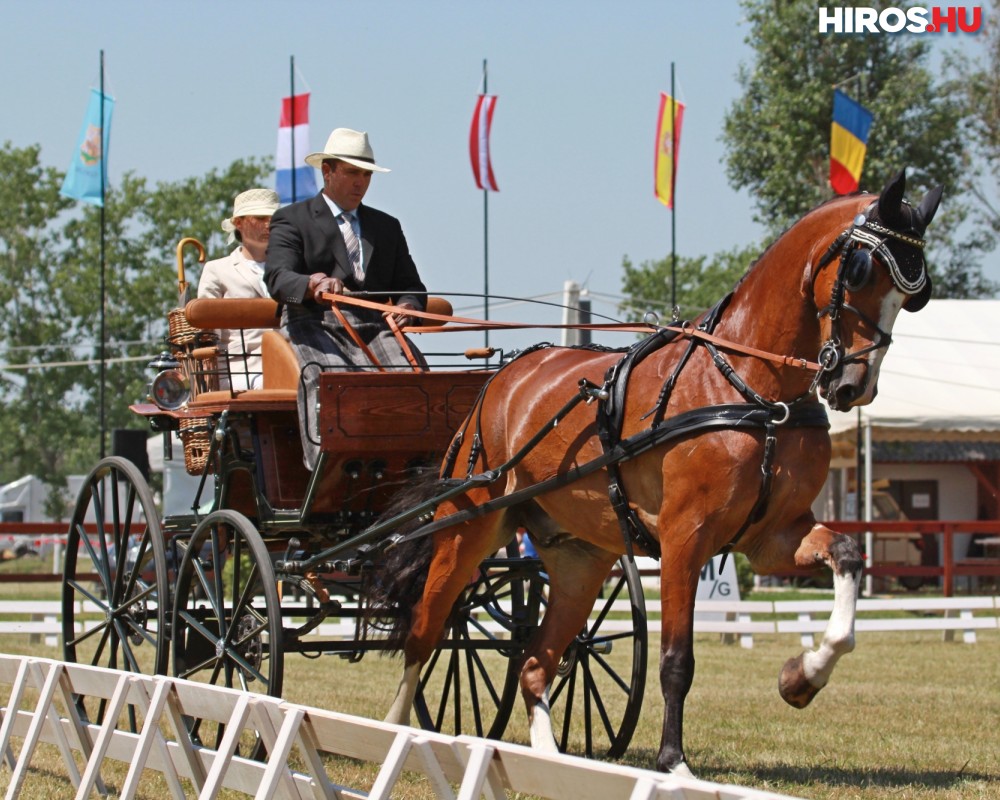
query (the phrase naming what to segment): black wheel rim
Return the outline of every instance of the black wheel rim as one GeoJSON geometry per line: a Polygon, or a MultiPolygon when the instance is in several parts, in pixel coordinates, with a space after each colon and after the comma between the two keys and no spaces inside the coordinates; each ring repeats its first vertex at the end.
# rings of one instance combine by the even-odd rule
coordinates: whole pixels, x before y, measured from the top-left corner
{"type": "Polygon", "coordinates": [[[419,724],[424,728],[455,735],[472,735],[488,738],[499,738],[505,730],[518,694],[518,667],[525,642],[537,623],[525,605],[525,580],[520,570],[512,572],[503,565],[504,558],[485,562],[475,582],[466,589],[455,605],[445,639],[421,671],[414,707],[419,724]]]}
{"type": "MultiPolygon", "coordinates": [[[[640,579],[634,563],[623,557],[613,571],[585,629],[580,632],[565,654],[550,689],[549,703],[558,745],[562,752],[577,750],[577,740],[573,739],[573,729],[582,723],[583,734],[582,751],[588,757],[618,757],[624,754],[638,722],[645,686],[648,638],[644,600],[640,579]],[[617,610],[624,605],[628,611],[617,610]]],[[[544,591],[545,582],[534,585],[532,591],[544,591]]]]}
{"type": "MultiPolygon", "coordinates": [[[[174,675],[181,678],[280,697],[283,679],[282,622],[276,583],[270,557],[262,538],[249,519],[236,512],[225,510],[214,512],[203,519],[187,542],[179,544],[184,553],[178,575],[173,614],[171,645],[174,675]]],[[[217,747],[225,732],[225,724],[192,718],[187,720],[192,739],[217,747]]],[[[239,752],[252,757],[261,757],[265,751],[258,732],[247,731],[241,738],[239,752]]]]}
{"type": "MultiPolygon", "coordinates": [[[[64,660],[143,674],[166,674],[168,655],[167,609],[170,601],[167,559],[160,521],[153,496],[140,471],[130,462],[117,456],[101,460],[87,478],[79,494],[68,531],[62,588],[64,660]],[[97,575],[96,581],[82,577],[89,572],[97,575]],[[95,525],[96,533],[87,532],[90,524],[95,525]]],[[[87,721],[102,722],[107,702],[77,696],[76,703],[81,714],[87,721]]],[[[139,728],[135,706],[127,706],[128,727],[134,731],[139,728]]]]}

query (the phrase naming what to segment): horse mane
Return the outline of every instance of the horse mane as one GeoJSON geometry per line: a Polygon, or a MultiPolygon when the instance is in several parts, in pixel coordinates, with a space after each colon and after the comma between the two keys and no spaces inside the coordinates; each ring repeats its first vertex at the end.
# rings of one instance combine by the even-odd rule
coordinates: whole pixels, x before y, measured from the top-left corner
{"type": "MultiPolygon", "coordinates": [[[[773,237],[761,254],[751,261],[747,269],[733,287],[733,291],[739,288],[757,264],[768,256],[770,252],[791,229],[825,207],[851,197],[857,197],[868,193],[859,191],[848,195],[840,195],[829,198],[819,203],[811,209],[802,217],[793,221],[777,235],[773,237]]],[[[873,199],[877,199],[877,195],[870,195],[873,199]]]]}

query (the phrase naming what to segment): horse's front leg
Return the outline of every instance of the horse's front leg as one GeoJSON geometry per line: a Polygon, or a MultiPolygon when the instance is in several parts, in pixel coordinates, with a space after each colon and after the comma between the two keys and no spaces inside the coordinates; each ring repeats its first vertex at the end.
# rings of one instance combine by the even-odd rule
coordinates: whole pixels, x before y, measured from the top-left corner
{"type": "Polygon", "coordinates": [[[658,770],[684,776],[692,776],[684,755],[682,734],[684,703],[693,681],[695,662],[693,648],[694,606],[699,570],[696,566],[689,565],[683,568],[671,566],[665,557],[661,566],[661,645],[659,674],[664,703],[664,714],[661,741],[656,763],[658,770]]]}
{"type": "Polygon", "coordinates": [[[811,567],[823,562],[833,570],[834,607],[819,647],[788,660],[782,668],[779,679],[779,691],[782,698],[795,708],[804,708],[826,684],[839,658],[855,649],[854,626],[857,598],[862,567],[862,557],[856,542],[848,536],[836,533],[817,523],[802,541],[795,554],[795,564],[800,567],[811,567]]]}

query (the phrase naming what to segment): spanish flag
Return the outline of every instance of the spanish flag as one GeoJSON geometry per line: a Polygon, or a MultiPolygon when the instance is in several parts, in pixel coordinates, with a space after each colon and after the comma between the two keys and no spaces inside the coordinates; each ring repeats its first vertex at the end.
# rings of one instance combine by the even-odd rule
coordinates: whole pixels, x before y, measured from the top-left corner
{"type": "Polygon", "coordinates": [[[655,195],[663,204],[672,209],[674,201],[675,175],[679,149],[684,107],[682,103],[678,102],[662,92],[658,118],[655,164],[655,195]]]}
{"type": "Polygon", "coordinates": [[[873,114],[836,88],[834,94],[831,148],[830,183],[836,193],[842,195],[857,191],[867,147],[867,142],[873,118],[873,114]]]}

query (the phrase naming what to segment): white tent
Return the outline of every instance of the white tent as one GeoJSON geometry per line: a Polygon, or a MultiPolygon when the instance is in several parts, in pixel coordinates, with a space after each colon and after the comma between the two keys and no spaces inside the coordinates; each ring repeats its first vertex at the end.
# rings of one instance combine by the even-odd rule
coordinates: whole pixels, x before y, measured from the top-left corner
{"type": "MultiPolygon", "coordinates": [[[[925,308],[914,314],[901,310],[892,332],[893,341],[882,363],[876,400],[860,410],[861,426],[871,425],[873,429],[904,429],[941,432],[1000,431],[1000,300],[931,300],[925,308]]],[[[857,429],[858,411],[830,412],[831,434],[857,429]]]]}

